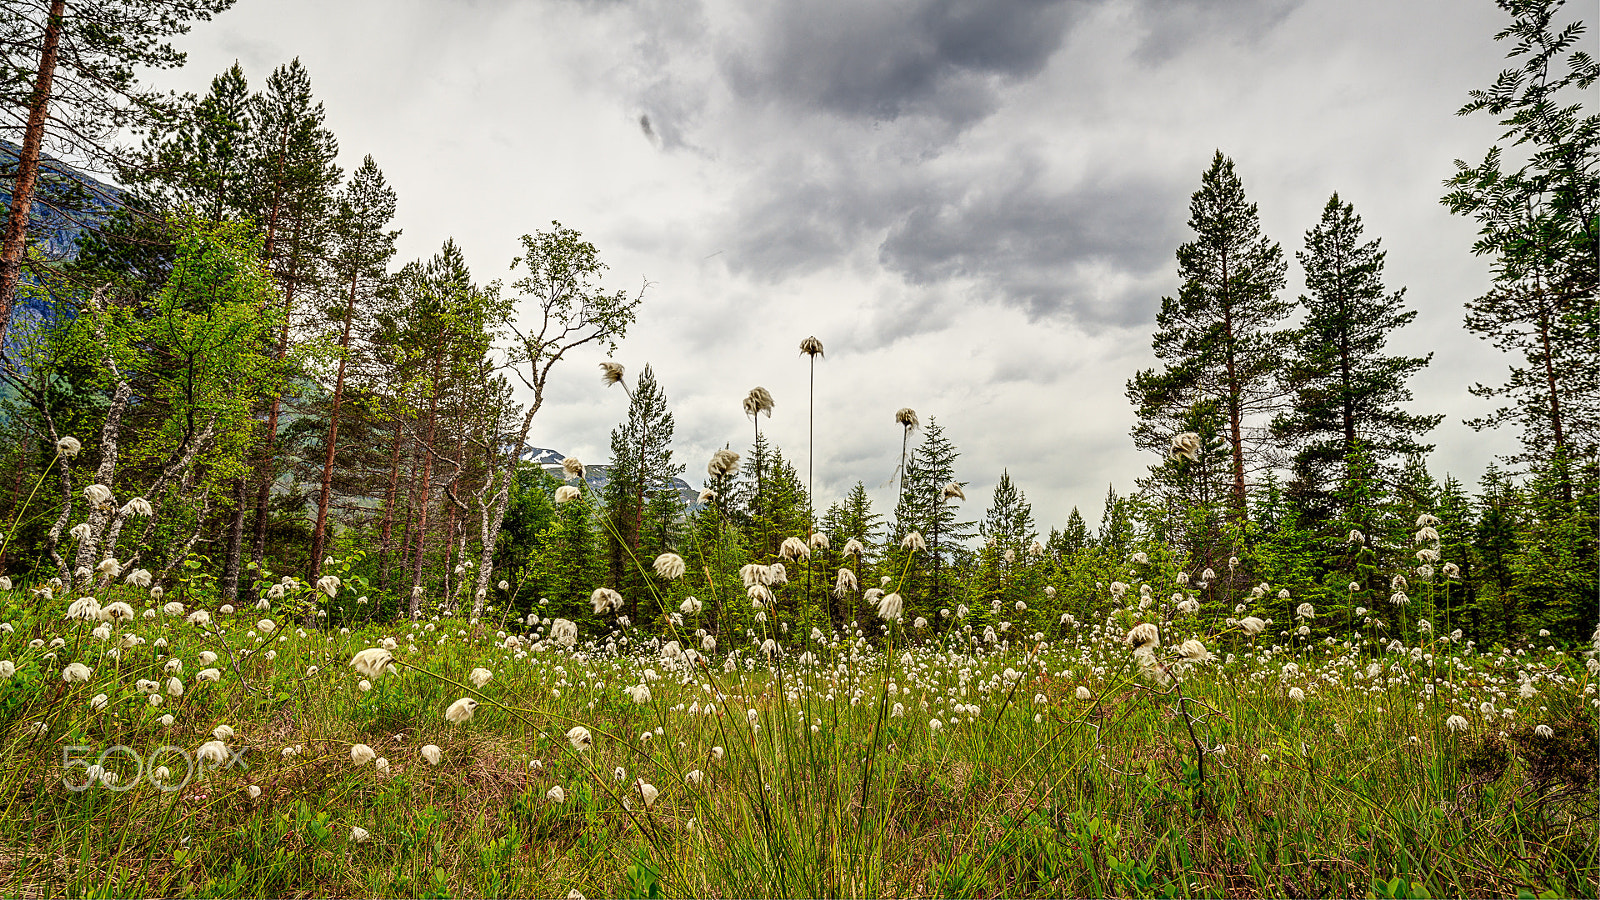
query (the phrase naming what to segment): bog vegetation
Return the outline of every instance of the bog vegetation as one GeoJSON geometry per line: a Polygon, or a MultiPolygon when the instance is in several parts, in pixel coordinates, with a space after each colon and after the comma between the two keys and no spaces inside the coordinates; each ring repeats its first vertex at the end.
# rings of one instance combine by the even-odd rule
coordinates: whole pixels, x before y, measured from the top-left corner
{"type": "MultiPolygon", "coordinates": [[[[1097,528],[1077,511],[1046,528],[1008,473],[966,473],[938,418],[885,401],[882,439],[898,460],[895,507],[875,509],[864,482],[824,507],[812,494],[811,447],[779,449],[760,430],[778,407],[761,386],[741,398],[753,430],[692,467],[699,494],[684,496],[665,385],[613,359],[648,292],[610,288],[598,248],[560,222],[524,236],[507,282],[475,281],[457,244],[397,267],[394,192],[371,155],[347,174],[300,62],[286,62],[254,89],[236,64],[203,96],[159,97],[118,73],[178,62],[162,40],[229,3],[7,8],[0,80],[9,200],[0,274],[0,811],[0,894],[104,895],[1579,896],[1598,892],[1600,319],[1594,249],[1600,236],[1600,119],[1577,102],[1600,74],[1558,1],[1505,0],[1510,68],[1460,111],[1494,117],[1507,131],[1479,163],[1459,163],[1441,201],[1477,222],[1494,287],[1466,304],[1466,326],[1512,355],[1507,374],[1469,389],[1500,404],[1475,426],[1519,429],[1520,447],[1471,486],[1427,467],[1436,415],[1415,411],[1407,380],[1430,362],[1385,349],[1416,313],[1384,278],[1385,251],[1336,192],[1294,251],[1308,294],[1284,296],[1289,260],[1262,228],[1231,158],[1217,151],[1192,197],[1176,295],[1163,299],[1151,342],[1157,364],[1126,383],[1148,475],[1106,495],[1097,528]],[[598,364],[619,409],[607,461],[533,459],[532,429],[555,367],[598,364]],[[73,177],[45,151],[110,170],[121,189],[73,177]],[[987,511],[964,505],[971,480],[995,484],[987,511]]],[[[824,342],[807,337],[793,364],[826,367],[824,342]]]]}

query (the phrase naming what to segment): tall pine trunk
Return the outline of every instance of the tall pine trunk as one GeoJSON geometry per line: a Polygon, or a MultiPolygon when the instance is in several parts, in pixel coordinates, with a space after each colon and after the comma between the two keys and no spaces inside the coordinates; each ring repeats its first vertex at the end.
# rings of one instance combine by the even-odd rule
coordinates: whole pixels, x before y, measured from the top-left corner
{"type": "Polygon", "coordinates": [[[341,353],[329,415],[329,426],[325,441],[323,470],[321,475],[316,524],[314,529],[309,576],[309,580],[314,583],[319,577],[325,543],[333,472],[339,426],[339,419],[349,348],[352,321],[357,289],[357,276],[352,274],[342,326],[340,342],[341,353]]]}
{"type": "Polygon", "coordinates": [[[384,510],[380,527],[380,588],[388,591],[393,549],[392,544],[394,513],[398,490],[403,433],[403,421],[398,415],[394,421],[394,436],[391,444],[390,467],[384,495],[384,510]]]}
{"type": "Polygon", "coordinates": [[[29,112],[17,165],[4,240],[0,247],[0,347],[4,344],[21,274],[21,266],[27,245],[27,227],[37,182],[44,134],[65,11],[65,0],[52,0],[47,20],[40,60],[29,105],[29,112]]]}
{"type": "Polygon", "coordinates": [[[430,403],[428,431],[424,448],[424,463],[422,475],[418,485],[420,497],[414,556],[412,560],[412,570],[410,615],[414,620],[420,616],[420,596],[417,588],[421,587],[430,498],[430,482],[434,457],[433,447],[436,436],[437,410],[439,395],[439,380],[443,359],[442,347],[435,362],[430,403]]]}
{"type": "Polygon", "coordinates": [[[1242,394],[1235,353],[1235,331],[1233,323],[1227,258],[1224,254],[1222,261],[1222,308],[1224,315],[1224,333],[1226,348],[1227,397],[1232,454],[1233,487],[1230,505],[1236,521],[1243,522],[1246,514],[1246,499],[1244,457],[1242,438],[1242,394]]]}

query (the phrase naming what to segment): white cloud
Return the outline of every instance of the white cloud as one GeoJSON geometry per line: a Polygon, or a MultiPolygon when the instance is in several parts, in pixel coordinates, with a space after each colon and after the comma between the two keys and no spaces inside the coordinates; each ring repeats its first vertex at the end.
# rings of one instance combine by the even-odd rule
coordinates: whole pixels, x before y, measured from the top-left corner
{"type": "MultiPolygon", "coordinates": [[[[1437,355],[1415,385],[1418,410],[1447,412],[1434,465],[1470,480],[1515,437],[1469,433],[1459,419],[1483,410],[1465,384],[1490,376],[1487,346],[1461,330],[1461,303],[1484,289],[1487,267],[1468,253],[1473,229],[1437,203],[1452,158],[1479,156],[1496,134],[1492,124],[1452,116],[1468,89],[1486,84],[1501,67],[1498,10],[1454,2],[1240,2],[1225,8],[1131,1],[1044,8],[1031,4],[787,4],[757,12],[740,3],[490,3],[246,0],[185,40],[191,64],[159,83],[198,91],[237,56],[258,87],[272,66],[300,55],[349,166],[370,152],[398,190],[402,258],[426,256],[453,235],[483,281],[504,276],[518,236],[560,220],[599,245],[616,289],[653,281],[638,325],[617,354],[634,372],[652,362],[678,420],[678,455],[696,484],[712,448],[751,440],[738,400],[756,383],[772,389],[780,404],[767,432],[797,464],[804,462],[806,370],[797,342],[814,333],[829,347],[818,367],[818,502],[826,506],[858,479],[875,489],[893,472],[900,442],[892,411],[906,404],[947,426],[976,519],[1003,468],[1029,496],[1041,527],[1062,524],[1074,503],[1094,522],[1108,481],[1127,491],[1146,464],[1132,450],[1123,382],[1149,359],[1153,311],[1177,286],[1171,252],[1186,235],[1187,201],[1215,147],[1233,156],[1266,229],[1291,258],[1331,190],[1350,200],[1389,252],[1387,278],[1421,313],[1393,348],[1437,355]]],[[[558,371],[533,441],[600,462],[626,400],[602,388],[590,357],[558,371]]]]}

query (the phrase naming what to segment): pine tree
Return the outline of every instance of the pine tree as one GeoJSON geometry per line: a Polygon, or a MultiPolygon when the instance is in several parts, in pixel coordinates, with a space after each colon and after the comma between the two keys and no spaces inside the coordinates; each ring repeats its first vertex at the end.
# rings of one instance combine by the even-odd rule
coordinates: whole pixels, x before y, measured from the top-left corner
{"type": "Polygon", "coordinates": [[[1403,289],[1389,294],[1382,281],[1385,254],[1376,239],[1364,243],[1361,218],[1335,192],[1326,203],[1320,222],[1306,233],[1306,250],[1297,253],[1310,293],[1299,298],[1306,311],[1305,323],[1293,334],[1293,355],[1285,373],[1292,405],[1273,420],[1273,433],[1295,451],[1291,495],[1309,517],[1322,520],[1342,512],[1330,508],[1330,483],[1359,444],[1380,467],[1393,468],[1393,459],[1433,449],[1417,441],[1444,417],[1410,415],[1401,406],[1413,398],[1406,382],[1432,358],[1383,355],[1388,336],[1414,319],[1417,312],[1403,309],[1403,289]]]}
{"type": "Polygon", "coordinates": [[[1089,547],[1091,542],[1085,522],[1077,506],[1073,506],[1066,524],[1059,533],[1052,529],[1051,539],[1047,548],[1053,556],[1064,560],[1075,556],[1089,547]]]}
{"type": "Polygon", "coordinates": [[[820,527],[830,540],[829,559],[834,570],[833,576],[836,582],[838,567],[849,568],[857,578],[858,590],[841,597],[833,597],[833,585],[827,585],[831,621],[836,628],[853,618],[845,613],[859,598],[866,587],[874,586],[879,575],[878,561],[881,553],[878,537],[884,517],[873,511],[871,501],[862,482],[858,481],[843,500],[833,504],[825,514],[820,527]],[[846,556],[843,551],[850,540],[859,541],[864,549],[858,556],[846,556]]]}
{"type": "Polygon", "coordinates": [[[1119,563],[1131,553],[1134,534],[1133,524],[1127,501],[1118,496],[1113,486],[1109,486],[1103,508],[1101,523],[1094,544],[1109,555],[1111,559],[1119,563]]]}
{"type": "MultiPolygon", "coordinates": [[[[673,417],[667,406],[665,391],[658,383],[650,365],[646,364],[631,395],[626,421],[611,433],[612,458],[603,494],[611,584],[630,601],[630,615],[639,622],[639,596],[648,590],[650,576],[645,572],[654,556],[645,551],[645,524],[648,505],[663,489],[676,501],[673,479],[685,470],[672,462],[673,417]]],[[[658,506],[657,517],[664,512],[658,506]]]]}
{"type": "Polygon", "coordinates": [[[907,600],[916,599],[924,611],[932,610],[945,598],[950,585],[944,571],[955,560],[957,546],[972,535],[974,522],[960,520],[958,506],[944,497],[944,488],[955,482],[955,462],[959,454],[935,419],[929,418],[922,440],[907,461],[892,533],[891,566],[895,572],[909,571],[907,600]],[[925,554],[911,559],[898,545],[912,530],[919,532],[928,546],[925,554]]]}
{"type": "MultiPolygon", "coordinates": [[[[1513,459],[1527,463],[1559,455],[1592,455],[1600,441],[1600,306],[1594,299],[1600,286],[1595,249],[1600,240],[1600,112],[1584,115],[1581,95],[1600,78],[1600,62],[1582,49],[1584,25],[1578,20],[1558,28],[1555,20],[1565,0],[1496,0],[1514,20],[1494,38],[1515,40],[1508,58],[1523,58],[1519,68],[1502,71],[1489,90],[1474,90],[1458,115],[1487,112],[1507,129],[1501,136],[1526,162],[1508,172],[1499,143],[1475,166],[1457,160],[1458,174],[1444,184],[1451,189],[1441,200],[1454,214],[1473,216],[1481,227],[1473,253],[1493,257],[1494,284],[1489,293],[1468,303],[1466,327],[1501,349],[1521,358],[1502,385],[1474,384],[1473,394],[1507,402],[1492,413],[1468,423],[1482,429],[1513,421],[1522,428],[1523,452],[1513,459]]],[[[1563,486],[1563,499],[1571,499],[1570,486],[1563,486]]]]}
{"type": "Polygon", "coordinates": [[[371,302],[386,281],[388,261],[393,257],[400,232],[385,230],[395,211],[395,195],[370,155],[366,157],[339,198],[334,227],[334,256],[329,267],[342,302],[328,311],[337,327],[339,354],[328,416],[315,526],[309,559],[311,567],[308,577],[313,583],[319,575],[324,550],[342,405],[354,331],[364,301],[371,302]]]}
{"type": "MultiPolygon", "coordinates": [[[[296,59],[272,72],[263,91],[250,97],[250,164],[244,202],[264,232],[263,254],[283,296],[282,324],[274,353],[281,362],[288,357],[297,298],[316,288],[321,279],[333,189],[341,174],[334,163],[338,144],[323,126],[325,113],[321,104],[313,101],[309,75],[296,59]]],[[[256,464],[254,518],[251,564],[259,574],[263,563],[269,515],[269,503],[279,449],[278,425],[282,404],[281,394],[268,398],[263,448],[256,464]]],[[[237,565],[237,546],[243,523],[242,512],[236,512],[229,550],[230,564],[237,565]]]]}
{"type": "Polygon", "coordinates": [[[188,32],[191,20],[205,21],[232,5],[233,0],[73,0],[50,0],[44,3],[6,3],[0,9],[0,131],[21,135],[16,167],[13,173],[3,237],[0,241],[0,347],[4,345],[28,244],[28,229],[47,142],[58,153],[91,162],[116,161],[115,138],[124,129],[141,127],[164,112],[161,95],[138,84],[137,68],[174,68],[185,60],[165,39],[188,32]]]}
{"type": "Polygon", "coordinates": [[[1262,235],[1256,205],[1248,202],[1231,160],[1218,151],[1191,200],[1189,224],[1197,239],[1178,247],[1177,256],[1182,284],[1177,298],[1163,298],[1152,343],[1157,358],[1167,363],[1163,370],[1142,370],[1127,384],[1127,395],[1137,406],[1139,421],[1132,432],[1138,447],[1166,454],[1179,425],[1200,403],[1215,402],[1232,460],[1225,486],[1233,519],[1242,521],[1246,512],[1247,485],[1256,472],[1273,465],[1265,431],[1266,418],[1281,405],[1276,381],[1287,336],[1276,328],[1292,308],[1277,296],[1284,284],[1286,268],[1280,247],[1262,235]]]}
{"type": "Polygon", "coordinates": [[[206,97],[185,96],[182,107],[170,126],[152,130],[138,159],[122,173],[124,182],[154,190],[173,206],[190,206],[201,216],[216,221],[248,215],[245,197],[250,163],[250,98],[248,82],[238,62],[213,79],[206,97]]]}
{"type": "Polygon", "coordinates": [[[504,304],[494,287],[482,288],[474,284],[463,254],[453,240],[446,240],[440,251],[425,263],[414,262],[403,268],[396,278],[399,301],[406,315],[397,337],[411,353],[419,357],[416,373],[422,394],[414,404],[419,416],[416,454],[413,458],[406,541],[412,599],[409,613],[413,618],[421,614],[419,587],[423,587],[435,477],[444,446],[439,427],[442,416],[449,414],[452,391],[466,384],[476,388],[481,385],[495,325],[504,315],[504,304]]]}

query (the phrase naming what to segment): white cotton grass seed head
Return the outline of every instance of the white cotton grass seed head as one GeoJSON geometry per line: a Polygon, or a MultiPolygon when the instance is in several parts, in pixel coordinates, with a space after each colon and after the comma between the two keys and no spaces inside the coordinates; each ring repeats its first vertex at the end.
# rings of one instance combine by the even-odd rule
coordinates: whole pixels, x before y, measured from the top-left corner
{"type": "Polygon", "coordinates": [[[647,808],[652,807],[658,798],[660,792],[656,787],[646,782],[641,778],[636,781],[636,786],[647,808]]]}
{"type": "Polygon", "coordinates": [[[735,474],[738,470],[740,455],[729,449],[722,449],[714,452],[707,466],[708,474],[714,477],[723,477],[735,474]]]}
{"type": "Polygon", "coordinates": [[[355,765],[360,766],[373,761],[378,757],[376,753],[369,745],[362,743],[353,744],[350,750],[350,758],[355,765]]]}
{"type": "Polygon", "coordinates": [[[675,553],[668,552],[660,554],[654,561],[653,568],[656,574],[668,580],[675,580],[682,577],[686,570],[686,563],[682,556],[675,553]]]}
{"type": "Polygon", "coordinates": [[[619,363],[607,361],[599,363],[599,367],[602,371],[602,380],[607,387],[622,382],[625,375],[625,367],[619,363]]]}
{"type": "Polygon", "coordinates": [[[445,718],[453,724],[461,724],[471,719],[478,705],[477,701],[471,698],[461,698],[454,702],[446,709],[445,718]]]}
{"type": "Polygon", "coordinates": [[[443,757],[441,749],[437,745],[429,744],[424,746],[419,750],[420,754],[430,765],[437,766],[441,764],[443,757]]]}
{"type": "Polygon", "coordinates": [[[592,736],[588,729],[580,725],[567,730],[566,737],[571,745],[580,752],[591,748],[593,744],[592,736]]]}
{"type": "Polygon", "coordinates": [[[564,474],[567,478],[574,479],[580,479],[584,478],[585,472],[585,466],[577,457],[567,456],[561,462],[561,466],[564,474]]]}
{"type": "Polygon", "coordinates": [[[490,670],[480,667],[472,670],[468,677],[475,687],[481,688],[487,684],[493,679],[493,674],[490,670]]]}
{"type": "Polygon", "coordinates": [[[357,672],[370,678],[378,678],[393,665],[393,655],[390,650],[379,647],[366,649],[359,652],[351,659],[350,664],[357,672]]]}
{"type": "Polygon", "coordinates": [[[1148,646],[1159,646],[1159,632],[1156,625],[1149,622],[1145,622],[1136,625],[1129,630],[1125,638],[1126,644],[1136,650],[1148,646]]]}
{"type": "Polygon", "coordinates": [[[770,418],[775,407],[775,402],[771,393],[763,387],[758,386],[751,389],[743,402],[743,409],[747,416],[755,417],[763,412],[770,418]]]}
{"type": "Polygon", "coordinates": [[[1212,662],[1216,657],[1209,652],[1202,642],[1196,639],[1190,639],[1184,641],[1178,648],[1178,655],[1187,661],[1197,663],[1212,662]]]}
{"type": "Polygon", "coordinates": [[[1198,434],[1194,432],[1186,432],[1173,436],[1171,443],[1171,453],[1174,458],[1180,458],[1194,461],[1199,459],[1201,448],[1201,440],[1198,434]]]}

